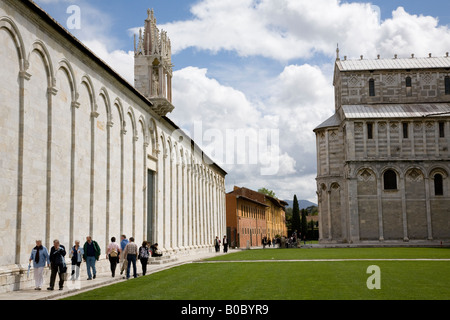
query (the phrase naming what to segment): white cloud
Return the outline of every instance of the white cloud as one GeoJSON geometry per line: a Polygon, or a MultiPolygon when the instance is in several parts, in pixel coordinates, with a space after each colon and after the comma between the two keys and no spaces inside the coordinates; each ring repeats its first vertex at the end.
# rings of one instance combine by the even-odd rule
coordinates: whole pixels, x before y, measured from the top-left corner
{"type": "Polygon", "coordinates": [[[336,0],[299,1],[295,0],[227,0],[204,0],[195,4],[191,9],[194,19],[174,22],[161,25],[163,29],[167,30],[172,40],[174,53],[178,53],[189,47],[216,52],[223,50],[236,52],[243,57],[256,55],[284,61],[300,58],[312,58],[316,52],[334,56],[337,42],[348,57],[358,57],[362,54],[366,57],[375,58],[378,53],[384,56],[391,56],[395,53],[424,55],[430,52],[443,55],[450,45],[450,33],[447,26],[439,26],[436,18],[409,14],[401,7],[394,11],[391,18],[380,23],[379,10],[369,3],[346,3],[336,0]]]}
{"type": "MultiPolygon", "coordinates": [[[[110,15],[104,10],[98,9],[93,3],[86,0],[38,0],[37,3],[41,5],[52,6],[57,6],[61,13],[61,19],[60,23],[64,27],[76,37],[100,58],[105,61],[108,65],[123,77],[131,84],[134,85],[134,52],[131,51],[117,50],[120,40],[115,36],[111,34],[113,27],[113,20],[110,15]],[[67,20],[72,15],[66,11],[70,3],[74,4],[80,9],[80,29],[70,29],[67,20]]],[[[130,38],[130,45],[133,43],[130,38]]]]}
{"type": "Polygon", "coordinates": [[[298,148],[305,152],[315,151],[315,136],[312,130],[318,125],[329,117],[334,113],[334,94],[331,74],[325,74],[319,67],[307,64],[303,65],[288,65],[279,76],[273,81],[274,85],[270,90],[270,98],[266,105],[267,112],[271,111],[275,115],[279,117],[280,121],[280,126],[283,127],[283,140],[285,148],[298,148]]]}
{"type": "Polygon", "coordinates": [[[132,51],[126,52],[122,50],[114,50],[110,51],[104,42],[97,40],[87,40],[82,42],[91,50],[101,59],[105,62],[120,75],[131,84],[134,85],[134,52],[132,51]]]}
{"type": "Polygon", "coordinates": [[[175,110],[169,116],[181,127],[190,133],[192,138],[220,165],[229,172],[227,189],[231,189],[233,184],[257,188],[262,187],[272,188],[279,194],[291,197],[293,185],[286,182],[289,178],[304,189],[300,190],[312,201],[315,196],[315,135],[311,130],[333,113],[333,90],[331,82],[320,68],[308,65],[291,65],[275,78],[267,82],[271,84],[267,88],[269,99],[253,101],[248,99],[241,91],[221,84],[207,75],[207,70],[193,67],[185,68],[174,73],[173,84],[173,91],[175,110]],[[240,138],[245,137],[258,148],[252,151],[250,144],[243,152],[236,144],[230,146],[225,143],[230,141],[227,130],[234,132],[241,129],[240,138]],[[249,159],[254,153],[258,162],[255,166],[249,159]],[[243,163],[239,162],[243,153],[247,153],[243,163]],[[214,152],[217,146],[222,148],[223,152],[214,152]],[[269,143],[261,132],[268,134],[269,143]],[[279,136],[274,136],[270,130],[274,130],[279,136]],[[269,175],[262,174],[265,168],[269,175]],[[209,132],[215,138],[210,140],[209,132]],[[257,137],[250,137],[253,132],[257,137]],[[273,138],[277,143],[273,144],[273,138]]]}
{"type": "Polygon", "coordinates": [[[377,39],[377,48],[384,56],[393,57],[395,53],[406,57],[413,53],[417,56],[427,56],[430,52],[437,56],[442,55],[449,51],[450,45],[450,31],[448,26],[439,26],[439,20],[433,17],[420,15],[411,15],[405,11],[403,7],[400,7],[392,13],[392,18],[384,21],[380,27],[377,39]]]}
{"type": "MultiPolygon", "coordinates": [[[[249,59],[248,65],[227,65],[227,61],[220,62],[220,82],[208,75],[207,68],[187,67],[174,72],[173,85],[175,111],[168,116],[187,131],[193,131],[195,123],[201,122],[203,132],[210,132],[210,139],[195,139],[213,159],[222,161],[225,170],[229,172],[227,179],[227,190],[234,184],[255,189],[266,187],[275,191],[280,198],[291,199],[294,192],[301,198],[316,201],[315,193],[316,161],[314,128],[334,113],[334,98],[332,82],[332,65],[315,66],[313,60],[320,53],[332,58],[338,42],[341,49],[341,57],[358,58],[362,54],[366,58],[375,58],[378,53],[383,57],[408,56],[413,52],[418,56],[426,56],[430,52],[436,55],[443,55],[450,46],[450,32],[448,26],[440,26],[437,18],[410,14],[400,7],[392,12],[391,18],[380,21],[378,9],[369,3],[348,3],[337,0],[316,0],[312,1],[288,0],[199,0],[191,7],[192,19],[159,25],[160,29],[166,30],[171,38],[174,54],[181,54],[185,48],[194,48],[215,53],[222,51],[236,52],[240,57],[264,57],[287,65],[277,76],[270,76],[260,64],[256,68],[249,59]],[[277,175],[261,175],[261,165],[249,164],[249,154],[244,165],[236,164],[239,154],[235,148],[223,146],[223,153],[214,153],[218,135],[226,136],[226,129],[231,130],[246,129],[255,131],[274,129],[279,131],[279,143],[265,153],[261,152],[258,160],[278,164],[277,175]],[[311,59],[309,64],[295,65],[295,59],[311,59]],[[233,83],[245,83],[245,89],[239,85],[229,86],[233,83]],[[233,162],[227,162],[226,156],[233,155],[233,162]],[[238,77],[248,77],[239,82],[238,77]]],[[[133,53],[117,49],[119,40],[111,34],[112,21],[108,14],[95,8],[85,0],[77,2],[82,11],[82,29],[74,32],[76,36],[133,85],[134,80],[133,53]]],[[[247,139],[255,144],[263,144],[261,136],[247,139]]],[[[40,0],[41,3],[57,3],[65,0],[40,0]]],[[[129,33],[139,33],[135,27],[129,33]]],[[[176,64],[177,55],[172,58],[176,64]]]]}

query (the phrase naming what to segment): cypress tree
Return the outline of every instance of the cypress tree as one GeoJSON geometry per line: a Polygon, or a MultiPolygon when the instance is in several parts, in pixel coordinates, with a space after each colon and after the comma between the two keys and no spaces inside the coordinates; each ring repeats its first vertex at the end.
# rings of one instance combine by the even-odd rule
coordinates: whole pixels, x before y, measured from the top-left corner
{"type": "Polygon", "coordinates": [[[307,233],[307,222],[306,215],[307,211],[304,209],[302,209],[301,227],[302,239],[307,233]]]}
{"type": "Polygon", "coordinates": [[[299,236],[299,232],[301,231],[301,224],[299,206],[296,194],[295,196],[294,194],[293,204],[292,221],[292,232],[297,231],[297,236],[299,236]]]}

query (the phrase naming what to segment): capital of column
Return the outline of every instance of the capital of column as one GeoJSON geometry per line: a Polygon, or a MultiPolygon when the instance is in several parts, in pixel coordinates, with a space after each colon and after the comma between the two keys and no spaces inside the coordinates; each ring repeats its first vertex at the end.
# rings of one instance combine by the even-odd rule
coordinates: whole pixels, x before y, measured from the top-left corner
{"type": "Polygon", "coordinates": [[[47,93],[50,95],[56,96],[58,91],[58,90],[54,85],[53,87],[49,87],[47,90],[47,93]]]}
{"type": "Polygon", "coordinates": [[[71,104],[71,107],[76,109],[80,108],[81,104],[79,102],[75,101],[74,100],[71,104]]]}
{"type": "Polygon", "coordinates": [[[91,118],[97,118],[99,115],[99,113],[95,111],[94,111],[92,112],[91,113],[91,118]]]}
{"type": "Polygon", "coordinates": [[[19,73],[19,77],[23,79],[28,81],[29,80],[31,79],[32,75],[26,71],[20,71],[19,73]]]}

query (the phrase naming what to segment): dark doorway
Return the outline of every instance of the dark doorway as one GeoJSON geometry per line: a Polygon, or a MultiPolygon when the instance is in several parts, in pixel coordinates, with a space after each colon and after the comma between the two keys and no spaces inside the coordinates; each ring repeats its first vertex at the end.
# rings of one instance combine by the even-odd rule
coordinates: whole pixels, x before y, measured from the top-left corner
{"type": "Polygon", "coordinates": [[[155,194],[154,192],[155,188],[155,172],[150,170],[148,170],[147,181],[147,241],[154,243],[155,239],[153,238],[154,234],[154,216],[155,194]]]}

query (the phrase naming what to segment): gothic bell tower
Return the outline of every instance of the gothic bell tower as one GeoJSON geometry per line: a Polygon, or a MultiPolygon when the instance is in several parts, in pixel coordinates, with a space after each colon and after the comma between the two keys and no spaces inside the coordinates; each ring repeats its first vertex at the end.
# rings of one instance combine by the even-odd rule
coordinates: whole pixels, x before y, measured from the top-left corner
{"type": "Polygon", "coordinates": [[[135,62],[135,88],[139,91],[153,103],[153,109],[159,116],[164,116],[168,113],[173,111],[174,107],[172,104],[172,73],[171,52],[171,42],[164,30],[159,31],[157,27],[154,11],[149,9],[147,12],[148,16],[145,22],[144,32],[140,28],[138,41],[134,40],[135,62]]]}

